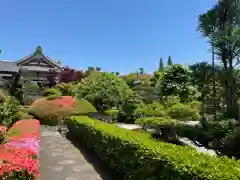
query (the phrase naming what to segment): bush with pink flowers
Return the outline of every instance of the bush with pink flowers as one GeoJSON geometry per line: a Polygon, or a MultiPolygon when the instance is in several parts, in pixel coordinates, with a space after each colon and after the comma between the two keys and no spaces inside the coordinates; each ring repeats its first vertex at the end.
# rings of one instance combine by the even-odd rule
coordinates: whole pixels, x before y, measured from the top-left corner
{"type": "Polygon", "coordinates": [[[0,177],[5,180],[33,180],[38,179],[39,154],[40,134],[40,124],[38,120],[33,119],[29,120],[22,120],[18,121],[11,127],[7,133],[7,138],[8,142],[0,146],[0,177]]]}

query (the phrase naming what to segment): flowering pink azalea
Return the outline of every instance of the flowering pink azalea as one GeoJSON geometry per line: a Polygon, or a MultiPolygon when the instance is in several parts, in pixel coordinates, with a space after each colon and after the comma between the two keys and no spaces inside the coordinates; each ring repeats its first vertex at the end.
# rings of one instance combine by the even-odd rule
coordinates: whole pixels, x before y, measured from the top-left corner
{"type": "Polygon", "coordinates": [[[38,155],[39,155],[40,144],[40,140],[39,139],[37,140],[33,138],[22,138],[16,141],[14,141],[14,140],[7,143],[4,145],[7,146],[21,148],[26,148],[33,151],[34,152],[38,155]]]}
{"type": "Polygon", "coordinates": [[[0,147],[0,178],[7,179],[12,176],[14,172],[20,172],[20,176],[23,176],[22,172],[26,170],[29,175],[34,175],[38,179],[39,154],[40,146],[40,124],[38,120],[22,120],[17,122],[9,129],[17,132],[19,133],[10,135],[9,142],[1,146],[0,147]]]}
{"type": "Polygon", "coordinates": [[[26,170],[30,176],[32,174],[36,177],[38,177],[39,171],[38,173],[39,159],[34,152],[26,148],[15,148],[7,146],[1,146],[0,149],[0,176],[3,177],[7,177],[11,176],[13,172],[20,172],[26,170]]]}

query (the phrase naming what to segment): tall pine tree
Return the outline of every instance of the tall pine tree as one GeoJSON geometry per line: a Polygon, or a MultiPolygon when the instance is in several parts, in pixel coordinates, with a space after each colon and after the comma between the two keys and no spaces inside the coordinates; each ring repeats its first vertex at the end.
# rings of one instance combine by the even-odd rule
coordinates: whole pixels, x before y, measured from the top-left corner
{"type": "Polygon", "coordinates": [[[159,63],[159,67],[158,71],[161,72],[164,70],[164,65],[162,57],[161,56],[159,63]]]}
{"type": "Polygon", "coordinates": [[[170,66],[173,64],[172,61],[171,56],[168,57],[167,65],[170,66]]]}

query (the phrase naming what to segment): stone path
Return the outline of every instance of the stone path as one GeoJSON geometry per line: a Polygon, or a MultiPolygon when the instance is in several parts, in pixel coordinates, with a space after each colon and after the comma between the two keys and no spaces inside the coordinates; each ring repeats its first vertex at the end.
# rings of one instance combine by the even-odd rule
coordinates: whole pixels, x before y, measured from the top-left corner
{"type": "Polygon", "coordinates": [[[72,144],[69,140],[64,137],[53,127],[49,127],[41,126],[41,136],[40,147],[41,147],[40,154],[40,180],[99,180],[104,179],[100,175],[94,168],[85,158],[81,151],[72,144]]]}

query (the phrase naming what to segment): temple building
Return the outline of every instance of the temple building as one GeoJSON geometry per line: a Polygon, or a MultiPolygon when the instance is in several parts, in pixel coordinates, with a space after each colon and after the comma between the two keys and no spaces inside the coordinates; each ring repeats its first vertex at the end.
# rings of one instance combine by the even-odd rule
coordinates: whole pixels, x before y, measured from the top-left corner
{"type": "Polygon", "coordinates": [[[30,81],[34,83],[40,83],[44,85],[48,85],[49,81],[47,77],[52,73],[51,69],[57,71],[61,69],[61,66],[59,62],[53,60],[44,54],[41,47],[39,46],[38,46],[35,51],[35,52],[15,62],[9,61],[10,60],[0,61],[0,82],[5,80],[12,79],[13,79],[15,75],[19,73],[20,69],[23,72],[27,73],[28,79],[30,81]]]}

